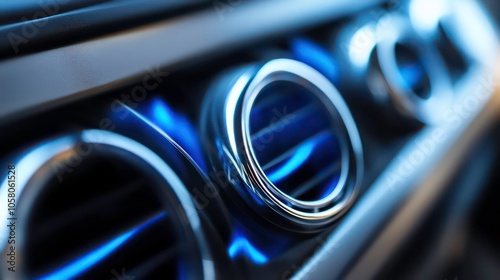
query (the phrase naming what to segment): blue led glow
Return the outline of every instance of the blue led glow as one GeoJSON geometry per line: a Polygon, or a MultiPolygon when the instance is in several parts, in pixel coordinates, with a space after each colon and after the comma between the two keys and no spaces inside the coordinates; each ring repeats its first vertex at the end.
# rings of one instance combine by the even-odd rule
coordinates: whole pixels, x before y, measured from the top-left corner
{"type": "Polygon", "coordinates": [[[169,135],[187,152],[200,167],[203,171],[207,170],[201,149],[201,146],[198,140],[199,138],[193,125],[183,116],[173,111],[162,99],[157,97],[157,98],[152,99],[150,106],[149,117],[153,123],[157,125],[169,135]]]}
{"type": "Polygon", "coordinates": [[[320,199],[322,199],[326,197],[331,193],[334,191],[337,186],[339,179],[339,175],[336,175],[326,186],[326,188],[324,188],[321,194],[320,199]]]}
{"type": "Polygon", "coordinates": [[[338,68],[330,53],[326,50],[314,42],[310,40],[303,38],[294,38],[291,42],[291,50],[294,58],[314,68],[324,75],[329,79],[334,82],[339,81],[339,75],[338,68]]]}
{"type": "Polygon", "coordinates": [[[424,73],[422,68],[419,64],[415,63],[411,64],[405,64],[400,66],[399,69],[401,75],[404,81],[407,85],[409,88],[413,88],[417,87],[424,77],[424,73]]]}
{"type": "Polygon", "coordinates": [[[259,265],[264,264],[268,261],[268,258],[256,248],[252,245],[250,241],[243,235],[236,232],[233,238],[228,249],[228,253],[231,259],[235,259],[237,257],[242,255],[247,257],[254,263],[259,265]]]}
{"type": "Polygon", "coordinates": [[[271,182],[276,183],[285,178],[299,168],[309,157],[313,152],[315,147],[323,140],[327,139],[328,134],[321,134],[303,143],[295,150],[293,154],[286,162],[276,169],[266,174],[271,182]]]}
{"type": "Polygon", "coordinates": [[[165,212],[157,215],[138,226],[118,236],[86,254],[58,269],[44,276],[36,278],[42,280],[51,280],[72,279],[90,268],[108,256],[135,235],[142,230],[166,216],[165,212]]]}
{"type": "Polygon", "coordinates": [[[175,113],[160,99],[154,99],[151,104],[152,115],[153,115],[158,122],[161,126],[169,131],[171,131],[176,128],[175,127],[175,123],[174,119],[175,117],[175,113]]]}
{"type": "Polygon", "coordinates": [[[304,163],[314,150],[314,143],[310,141],[303,144],[297,148],[293,155],[282,165],[277,169],[267,175],[270,181],[274,183],[278,182],[290,174],[297,169],[304,163]]]}

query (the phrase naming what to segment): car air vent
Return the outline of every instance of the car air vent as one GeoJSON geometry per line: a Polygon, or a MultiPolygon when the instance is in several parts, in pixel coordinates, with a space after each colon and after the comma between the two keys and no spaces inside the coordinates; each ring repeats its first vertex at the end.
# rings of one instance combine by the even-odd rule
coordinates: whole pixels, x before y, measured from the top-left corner
{"type": "MultiPolygon", "coordinates": [[[[88,130],[78,134],[60,138],[44,144],[34,149],[16,163],[17,169],[22,171],[24,179],[18,182],[18,210],[16,214],[18,238],[17,252],[21,269],[16,276],[40,279],[128,279],[132,277],[140,279],[159,279],[212,278],[205,271],[213,271],[208,262],[201,261],[209,258],[200,227],[200,221],[184,185],[170,167],[148,148],[128,138],[109,132],[97,130],[88,130]]],[[[2,196],[6,194],[5,184],[2,188],[2,196]]]]}
{"type": "Polygon", "coordinates": [[[487,14],[482,5],[481,1],[437,1],[432,13],[429,13],[428,7],[424,1],[414,0],[408,1],[406,12],[409,19],[414,27],[419,33],[428,38],[432,38],[437,47],[451,69],[463,75],[467,70],[475,64],[489,65],[491,58],[496,56],[498,51],[498,43],[496,42],[497,32],[491,23],[491,19],[487,14]]]}
{"type": "Polygon", "coordinates": [[[337,60],[341,61],[343,77],[340,88],[350,92],[353,100],[366,103],[370,108],[376,103],[376,116],[383,116],[394,123],[403,124],[413,123],[434,124],[442,121],[442,109],[450,107],[453,101],[452,79],[442,58],[437,50],[429,41],[422,38],[413,28],[408,19],[393,13],[377,19],[372,15],[362,16],[350,26],[346,26],[335,39],[335,50],[345,50],[337,55],[337,60]]]}
{"type": "Polygon", "coordinates": [[[332,192],[331,188],[336,186],[341,174],[342,156],[339,142],[334,127],[333,119],[330,112],[320,99],[301,85],[291,81],[279,81],[271,83],[261,90],[250,111],[249,128],[252,149],[259,165],[271,182],[280,190],[293,198],[306,201],[312,201],[322,199],[332,192]]]}
{"type": "Polygon", "coordinates": [[[209,96],[212,101],[206,109],[203,120],[209,137],[205,143],[211,143],[218,152],[211,159],[214,167],[219,170],[224,170],[234,184],[233,190],[257,211],[269,220],[282,226],[293,230],[312,231],[327,225],[345,211],[352,202],[356,194],[358,181],[362,168],[362,156],[360,139],[354,122],[346,105],[338,92],[328,80],[317,71],[303,63],[288,59],[275,59],[259,67],[250,67],[226,76],[216,84],[209,96]]]}

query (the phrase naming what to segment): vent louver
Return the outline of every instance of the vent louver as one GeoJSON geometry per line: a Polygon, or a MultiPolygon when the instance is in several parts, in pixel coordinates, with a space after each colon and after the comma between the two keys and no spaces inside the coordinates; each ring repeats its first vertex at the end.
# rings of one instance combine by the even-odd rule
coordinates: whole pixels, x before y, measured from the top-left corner
{"type": "Polygon", "coordinates": [[[374,18],[371,13],[363,15],[341,30],[334,40],[334,50],[344,49],[344,52],[333,52],[336,59],[342,67],[343,78],[338,86],[350,94],[352,101],[366,104],[367,110],[372,111],[375,118],[383,116],[384,120],[407,127],[410,124],[435,124],[443,121],[443,108],[447,108],[453,104],[453,86],[451,77],[442,57],[434,45],[428,40],[424,38],[413,28],[408,19],[395,13],[389,15],[382,13],[381,18],[374,18]]]}
{"type": "Polygon", "coordinates": [[[199,279],[205,277],[202,257],[204,245],[203,237],[197,232],[200,221],[180,180],[168,166],[150,150],[135,141],[109,132],[99,131],[86,131],[79,135],[53,141],[36,149],[21,160],[20,166],[37,165],[38,155],[50,155],[38,167],[23,187],[18,216],[21,223],[19,227],[22,233],[19,241],[21,250],[22,276],[37,279],[109,279],[128,276],[152,279],[164,278],[181,279],[192,277],[199,279]]]}
{"type": "Polygon", "coordinates": [[[311,201],[322,199],[332,192],[340,178],[341,164],[341,152],[331,115],[320,99],[300,85],[290,82],[274,82],[263,89],[255,101],[250,114],[250,131],[254,153],[260,166],[271,182],[286,194],[298,200],[311,201]]]}
{"type": "Polygon", "coordinates": [[[224,77],[213,89],[209,97],[213,100],[207,105],[204,117],[204,127],[208,128],[204,134],[210,138],[205,141],[220,152],[212,154],[212,165],[217,171],[224,170],[233,183],[233,188],[228,191],[236,200],[243,198],[258,213],[279,226],[300,231],[313,231],[322,228],[340,216],[354,200],[362,169],[362,159],[361,144],[355,124],[346,105],[333,85],[316,70],[300,62],[288,59],[276,59],[258,67],[252,66],[224,77]]]}

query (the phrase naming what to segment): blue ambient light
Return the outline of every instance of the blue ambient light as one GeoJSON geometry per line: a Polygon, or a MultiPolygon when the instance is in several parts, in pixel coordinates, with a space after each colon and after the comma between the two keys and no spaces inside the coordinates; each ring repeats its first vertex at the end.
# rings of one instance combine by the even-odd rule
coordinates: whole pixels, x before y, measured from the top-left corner
{"type": "Polygon", "coordinates": [[[322,192],[320,198],[321,199],[325,198],[326,197],[335,190],[335,189],[338,185],[339,179],[340,179],[340,175],[336,175],[326,186],[322,192]]]}
{"type": "Polygon", "coordinates": [[[260,265],[267,263],[268,259],[265,255],[256,248],[252,244],[242,233],[236,232],[233,237],[228,249],[228,253],[231,259],[235,259],[237,257],[242,255],[247,257],[254,263],[260,265]]]}
{"type": "Polygon", "coordinates": [[[417,55],[414,50],[401,44],[396,44],[396,60],[399,73],[402,80],[402,84],[418,96],[424,99],[429,98],[430,94],[430,81],[423,64],[422,64],[421,60],[417,55]]]}
{"type": "Polygon", "coordinates": [[[283,193],[298,200],[311,201],[325,197],[324,191],[331,189],[326,185],[341,172],[341,153],[333,121],[333,117],[329,109],[317,95],[301,85],[285,81],[277,81],[265,87],[259,94],[255,100],[250,115],[250,135],[252,143],[253,152],[265,175],[270,182],[283,193]]]}
{"type": "Polygon", "coordinates": [[[151,104],[152,110],[152,114],[157,122],[159,124],[168,131],[171,131],[175,129],[175,122],[176,114],[160,99],[154,99],[151,104]]]}
{"type": "Polygon", "coordinates": [[[334,60],[329,52],[316,43],[308,39],[304,38],[294,38],[291,42],[291,48],[294,58],[302,62],[307,64],[315,69],[327,77],[330,81],[335,82],[339,81],[339,75],[338,68],[334,60]]]}
{"type": "Polygon", "coordinates": [[[423,70],[421,66],[415,63],[413,64],[409,64],[401,65],[399,68],[400,73],[403,79],[408,86],[409,88],[413,88],[417,87],[424,77],[424,75],[423,70]]]}
{"type": "Polygon", "coordinates": [[[289,160],[284,163],[284,164],[274,171],[268,174],[267,174],[270,181],[274,183],[278,182],[292,173],[302,165],[312,153],[315,145],[315,141],[309,141],[299,146],[289,160]]]}
{"type": "Polygon", "coordinates": [[[206,165],[203,158],[203,154],[201,150],[201,146],[199,142],[199,138],[197,133],[191,122],[182,115],[175,112],[160,98],[154,98],[150,104],[150,113],[148,117],[151,121],[162,129],[187,152],[200,167],[202,170],[206,170],[206,165]]]}
{"type": "Polygon", "coordinates": [[[121,246],[142,230],[167,216],[165,212],[157,215],[136,227],[116,237],[84,255],[60,268],[55,271],[36,279],[43,280],[51,280],[72,279],[78,276],[107,257],[115,251],[121,246]]]}

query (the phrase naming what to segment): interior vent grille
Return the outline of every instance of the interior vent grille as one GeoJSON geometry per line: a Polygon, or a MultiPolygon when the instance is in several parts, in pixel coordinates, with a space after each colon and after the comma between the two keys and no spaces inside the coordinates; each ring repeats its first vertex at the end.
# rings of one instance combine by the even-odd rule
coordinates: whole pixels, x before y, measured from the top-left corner
{"type": "Polygon", "coordinates": [[[203,121],[207,130],[204,134],[210,137],[204,143],[211,145],[207,150],[217,149],[219,153],[210,153],[213,167],[217,172],[223,170],[233,183],[233,188],[225,188],[234,200],[243,199],[260,215],[279,226],[296,231],[314,231],[324,227],[344,213],[354,200],[362,170],[362,151],[358,131],[348,108],[339,93],[327,78],[306,64],[290,59],[276,59],[261,65],[255,65],[235,71],[225,76],[212,88],[203,121]]]}
{"type": "Polygon", "coordinates": [[[258,162],[270,181],[286,194],[296,199],[307,201],[312,201],[322,199],[332,192],[339,180],[341,168],[341,153],[331,114],[319,98],[302,86],[295,83],[286,82],[275,82],[264,88],[254,102],[250,117],[250,129],[253,149],[258,162]]]}
{"type": "Polygon", "coordinates": [[[127,275],[143,279],[183,279],[187,276],[204,277],[198,235],[194,233],[189,222],[197,217],[193,207],[186,215],[186,205],[178,199],[175,190],[180,182],[173,172],[150,150],[133,140],[111,133],[102,131],[97,135],[112,142],[124,143],[123,147],[88,141],[77,142],[68,149],[60,151],[37,169],[27,184],[23,193],[22,218],[24,222],[22,243],[23,271],[28,278],[43,279],[71,279],[75,278],[96,279],[118,279],[127,275]]]}
{"type": "MultiPolygon", "coordinates": [[[[337,85],[348,94],[353,102],[365,104],[366,111],[376,118],[382,119],[384,123],[390,123],[400,126],[408,127],[412,125],[435,124],[443,121],[442,108],[448,108],[453,102],[453,86],[452,79],[441,54],[435,46],[418,32],[407,18],[396,14],[375,18],[370,13],[363,14],[341,29],[335,39],[334,49],[344,48],[345,42],[351,42],[343,52],[337,52],[333,54],[342,66],[343,79],[337,85]]],[[[453,50],[447,48],[447,52],[451,54],[453,50]]],[[[460,63],[458,59],[454,63],[460,63]]]]}

